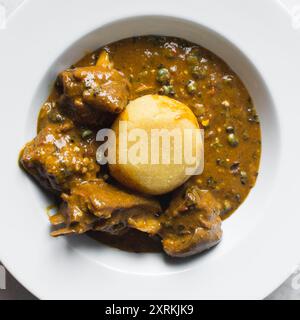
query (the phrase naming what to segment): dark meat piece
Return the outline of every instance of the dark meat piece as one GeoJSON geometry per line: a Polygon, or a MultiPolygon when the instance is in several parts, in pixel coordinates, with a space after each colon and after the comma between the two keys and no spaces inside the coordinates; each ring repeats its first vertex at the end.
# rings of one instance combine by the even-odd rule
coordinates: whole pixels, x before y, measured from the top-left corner
{"type": "Polygon", "coordinates": [[[35,139],[28,143],[24,148],[20,157],[20,162],[26,171],[39,181],[41,185],[48,189],[57,193],[69,190],[75,184],[81,181],[95,178],[99,168],[95,158],[96,146],[93,142],[88,142],[80,140],[79,133],[68,126],[62,125],[60,126],[50,126],[41,130],[35,139]]]}
{"type": "Polygon", "coordinates": [[[64,71],[58,76],[57,83],[58,90],[61,94],[59,102],[64,112],[68,115],[75,121],[80,124],[99,127],[110,124],[113,119],[113,114],[117,114],[121,112],[127,104],[129,95],[129,83],[123,74],[115,69],[109,60],[107,52],[103,51],[96,65],[97,66],[81,67],[64,71]]]}
{"type": "Polygon", "coordinates": [[[159,253],[162,251],[161,240],[158,236],[149,236],[143,232],[130,228],[124,234],[114,235],[106,232],[92,231],[88,233],[89,236],[98,241],[109,246],[120,249],[120,250],[138,253],[145,253],[154,252],[159,253]]]}
{"type": "Polygon", "coordinates": [[[221,205],[215,199],[210,191],[204,190],[200,190],[196,185],[186,189],[182,188],[174,198],[165,214],[161,216],[162,227],[160,234],[163,240],[162,243],[164,249],[168,255],[176,257],[183,257],[190,256],[208,249],[218,244],[222,237],[221,222],[219,215],[221,210],[221,205]]]}
{"type": "Polygon", "coordinates": [[[70,234],[81,234],[91,230],[106,232],[113,235],[122,235],[131,228],[148,234],[152,236],[161,236],[163,248],[168,255],[176,257],[184,257],[196,254],[206,250],[217,244],[221,239],[222,235],[220,213],[221,207],[208,190],[201,190],[194,186],[185,190],[181,190],[174,198],[168,210],[160,216],[161,208],[157,201],[121,190],[106,183],[102,180],[98,179],[80,184],[71,190],[71,195],[62,194],[64,202],[57,214],[50,218],[51,224],[63,227],[51,233],[55,236],[70,234]]]}
{"type": "Polygon", "coordinates": [[[156,234],[160,228],[160,224],[155,215],[161,211],[160,206],[158,202],[149,198],[121,190],[114,186],[112,186],[99,179],[92,180],[94,181],[84,182],[74,187],[71,191],[71,195],[63,194],[62,197],[64,201],[61,207],[58,214],[50,219],[53,225],[65,224],[63,228],[53,232],[52,235],[56,236],[73,233],[81,234],[90,230],[101,231],[107,232],[111,234],[120,234],[125,231],[130,227],[150,234],[156,234]]]}

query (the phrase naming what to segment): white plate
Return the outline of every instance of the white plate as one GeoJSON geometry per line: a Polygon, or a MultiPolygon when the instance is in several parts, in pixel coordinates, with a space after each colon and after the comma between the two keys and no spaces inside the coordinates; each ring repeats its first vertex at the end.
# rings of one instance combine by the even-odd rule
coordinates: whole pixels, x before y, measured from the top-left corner
{"type": "Polygon", "coordinates": [[[248,298],[259,299],[264,297],[274,289],[288,276],[299,261],[300,217],[297,186],[300,176],[298,170],[300,159],[298,136],[300,113],[299,103],[300,37],[287,11],[275,1],[249,0],[210,0],[182,2],[170,1],[116,1],[80,0],[27,0],[8,22],[7,29],[0,31],[1,54],[0,59],[1,134],[2,140],[1,157],[2,179],[1,188],[0,259],[20,282],[39,298],[48,299],[179,299],[248,298]],[[125,37],[149,33],[179,36],[198,43],[218,54],[238,73],[250,91],[262,120],[263,150],[260,174],[257,184],[246,201],[231,218],[224,222],[224,239],[219,246],[203,255],[175,263],[158,254],[133,254],[102,246],[86,237],[52,239],[49,235],[49,225],[45,212],[49,201],[37,186],[31,182],[17,166],[18,152],[25,142],[34,136],[36,120],[41,103],[45,100],[57,73],[75,61],[86,52],[106,43],[125,37]]]}

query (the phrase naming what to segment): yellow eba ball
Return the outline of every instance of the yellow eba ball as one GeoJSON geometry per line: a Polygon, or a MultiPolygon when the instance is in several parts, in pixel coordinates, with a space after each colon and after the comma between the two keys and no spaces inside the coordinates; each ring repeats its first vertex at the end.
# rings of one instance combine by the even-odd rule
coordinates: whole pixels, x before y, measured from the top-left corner
{"type": "MultiPolygon", "coordinates": [[[[199,134],[199,124],[193,112],[184,104],[178,101],[165,96],[155,95],[147,95],[130,102],[126,108],[118,117],[115,121],[112,127],[116,135],[116,164],[109,164],[110,173],[117,180],[124,185],[134,190],[151,195],[158,195],[167,193],[175,189],[184,183],[203,163],[203,159],[198,158],[202,157],[203,145],[203,141],[195,138],[196,132],[199,134]],[[134,129],[143,129],[135,132],[143,131],[140,137],[145,138],[149,140],[129,141],[134,136],[134,129]],[[167,143],[163,144],[162,136],[155,136],[158,132],[170,133],[170,144],[167,143]],[[184,149],[187,144],[191,151],[188,160],[184,154],[184,149]],[[191,129],[192,135],[185,137],[185,129],[191,129]],[[181,135],[181,148],[178,143],[181,135]],[[186,171],[190,168],[190,172],[186,171]]],[[[166,136],[168,140],[168,133],[166,136]]]]}

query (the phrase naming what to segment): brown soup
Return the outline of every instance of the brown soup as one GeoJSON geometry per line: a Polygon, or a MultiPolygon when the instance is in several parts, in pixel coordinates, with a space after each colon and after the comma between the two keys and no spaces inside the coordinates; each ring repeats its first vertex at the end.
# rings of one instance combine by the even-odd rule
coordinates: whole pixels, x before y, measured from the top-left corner
{"type": "MultiPolygon", "coordinates": [[[[176,38],[153,36],[146,36],[127,39],[110,44],[87,55],[70,68],[95,65],[100,53],[103,49],[108,52],[115,69],[121,71],[130,80],[130,100],[148,94],[160,94],[169,96],[189,106],[196,116],[201,128],[205,129],[205,160],[204,171],[201,175],[193,177],[188,181],[188,185],[196,185],[201,189],[210,190],[223,207],[221,215],[222,220],[228,217],[241,205],[255,183],[258,173],[261,150],[261,136],[259,120],[255,108],[247,90],[239,78],[230,68],[227,64],[214,54],[198,45],[176,38]]],[[[48,100],[42,107],[38,123],[38,131],[48,126],[55,126],[60,117],[65,118],[57,109],[58,90],[55,86],[48,100]]],[[[100,235],[100,241],[124,249],[136,251],[152,251],[157,249],[157,240],[153,245],[148,241],[140,241],[141,235],[137,235],[138,242],[142,245],[134,248],[134,232],[124,237],[111,237],[107,235],[100,235]]],[[[170,196],[158,197],[163,207],[167,206],[170,196]]],[[[109,180],[108,172],[101,170],[101,175],[109,180]]],[[[79,126],[72,130],[81,132],[86,128],[79,126]]]]}

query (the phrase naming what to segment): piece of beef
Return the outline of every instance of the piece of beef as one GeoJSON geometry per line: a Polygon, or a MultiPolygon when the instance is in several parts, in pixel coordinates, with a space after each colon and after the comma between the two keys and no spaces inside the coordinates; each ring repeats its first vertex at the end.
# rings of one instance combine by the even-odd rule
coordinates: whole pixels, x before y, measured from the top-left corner
{"type": "Polygon", "coordinates": [[[20,156],[20,162],[27,172],[31,174],[42,186],[51,191],[57,193],[69,190],[72,186],[78,182],[96,178],[97,173],[100,168],[95,159],[96,145],[93,141],[84,141],[80,139],[79,132],[68,125],[55,125],[44,128],[40,131],[34,140],[26,144],[20,156]]]}
{"type": "Polygon", "coordinates": [[[222,236],[220,212],[222,207],[213,196],[211,191],[199,189],[196,185],[188,188],[182,188],[172,200],[170,206],[165,213],[161,216],[162,228],[159,233],[162,238],[163,248],[168,255],[176,257],[184,257],[196,254],[206,250],[218,244],[222,236]]]}
{"type": "Polygon", "coordinates": [[[179,191],[172,201],[167,211],[161,215],[161,207],[157,201],[119,189],[106,183],[102,180],[98,179],[82,183],[73,188],[70,195],[65,194],[61,195],[64,201],[58,213],[50,219],[51,223],[63,227],[51,233],[55,236],[70,234],[81,234],[91,230],[106,232],[113,235],[121,235],[130,228],[138,230],[153,236],[161,236],[163,248],[168,255],[176,257],[184,257],[193,255],[206,250],[219,243],[222,235],[220,213],[221,207],[209,191],[199,189],[195,186],[179,191]]]}
{"type": "Polygon", "coordinates": [[[62,194],[63,203],[57,215],[50,219],[53,225],[59,225],[63,223],[63,228],[53,232],[52,235],[56,236],[73,233],[80,234],[91,230],[107,232],[114,235],[121,234],[129,228],[133,228],[152,235],[157,233],[160,228],[160,224],[155,215],[161,211],[159,203],[152,199],[120,189],[107,183],[100,179],[84,182],[72,188],[70,195],[66,194],[62,194]]]}
{"type": "Polygon", "coordinates": [[[115,69],[109,59],[107,52],[103,51],[99,58],[98,63],[94,66],[82,67],[66,70],[60,73],[57,80],[57,88],[61,95],[59,101],[60,105],[66,114],[79,124],[83,125],[103,127],[104,125],[108,126],[114,118],[114,115],[119,113],[124,109],[127,104],[129,95],[129,83],[123,74],[115,69]]]}

